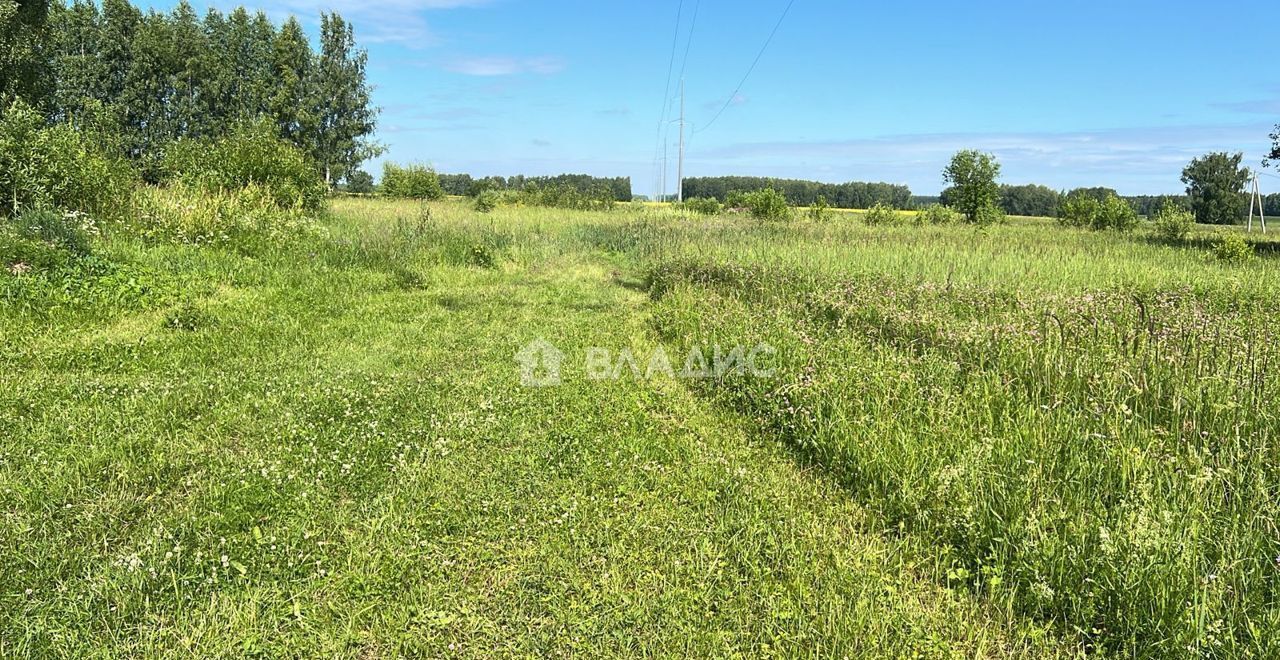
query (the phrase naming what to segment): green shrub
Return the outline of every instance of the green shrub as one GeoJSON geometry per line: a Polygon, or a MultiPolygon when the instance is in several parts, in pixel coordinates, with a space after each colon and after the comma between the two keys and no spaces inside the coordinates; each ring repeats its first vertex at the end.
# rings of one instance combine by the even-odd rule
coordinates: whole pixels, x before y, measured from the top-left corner
{"type": "Polygon", "coordinates": [[[46,125],[41,115],[22,102],[11,104],[0,116],[0,215],[12,215],[27,209],[50,209],[79,211],[103,220],[114,220],[127,216],[131,194],[136,182],[134,175],[125,162],[107,156],[100,148],[67,124],[46,125]]]}
{"type": "Polygon", "coordinates": [[[1083,191],[1074,191],[1063,201],[1058,221],[1063,226],[1083,228],[1096,226],[1097,218],[1101,212],[1101,203],[1096,199],[1083,191]]]}
{"type": "Polygon", "coordinates": [[[725,209],[738,210],[747,210],[747,201],[746,197],[747,193],[740,191],[731,191],[726,196],[723,204],[725,209]]]}
{"type": "Polygon", "coordinates": [[[917,220],[918,224],[942,225],[948,225],[958,223],[961,217],[959,213],[948,207],[940,204],[933,204],[920,211],[917,215],[917,220]]]}
{"type": "Polygon", "coordinates": [[[445,194],[438,175],[432,168],[417,164],[402,166],[387,161],[384,165],[384,169],[381,185],[381,192],[385,195],[396,198],[426,200],[437,200],[443,198],[445,194]]]}
{"type": "Polygon", "coordinates": [[[501,196],[495,191],[491,189],[483,189],[475,196],[474,203],[474,209],[481,213],[489,213],[496,209],[501,201],[501,196]]]}
{"type": "Polygon", "coordinates": [[[997,224],[1001,224],[1007,221],[1007,217],[1000,207],[993,205],[989,205],[979,208],[976,212],[973,217],[962,216],[971,224],[981,227],[986,227],[997,224]]]}
{"type": "Polygon", "coordinates": [[[272,248],[319,235],[319,230],[302,207],[281,208],[270,191],[253,183],[244,188],[225,191],[212,191],[204,188],[177,183],[164,188],[146,187],[139,192],[137,212],[130,222],[139,234],[148,240],[203,245],[220,245],[255,251],[272,248]]]}
{"type": "Polygon", "coordinates": [[[713,198],[700,198],[697,197],[686,200],[683,204],[684,209],[697,214],[711,216],[718,215],[724,209],[719,201],[713,198]]]}
{"type": "Polygon", "coordinates": [[[1225,231],[1220,234],[1214,248],[1214,254],[1217,259],[1226,263],[1237,264],[1245,263],[1254,257],[1254,247],[1238,232],[1225,231]]]}
{"type": "Polygon", "coordinates": [[[1093,230],[1114,230],[1124,232],[1130,231],[1138,224],[1138,216],[1130,204],[1123,199],[1115,195],[1108,195],[1101,204],[1094,219],[1093,230]]]}
{"type": "Polygon", "coordinates": [[[830,219],[832,215],[828,201],[825,196],[819,196],[809,208],[807,212],[807,217],[811,220],[818,222],[823,222],[830,219]]]}
{"type": "Polygon", "coordinates": [[[313,214],[324,207],[328,191],[319,171],[297,147],[277,137],[273,128],[264,121],[241,126],[225,137],[215,140],[182,140],[172,145],[166,154],[163,167],[166,180],[219,193],[233,194],[240,189],[253,186],[266,193],[275,205],[281,209],[300,208],[313,214]]]}
{"type": "Polygon", "coordinates": [[[555,184],[544,186],[529,184],[516,194],[519,203],[528,206],[537,206],[578,210],[612,210],[616,204],[616,200],[611,190],[603,186],[594,187],[586,192],[572,186],[561,184],[555,184]]]}
{"type": "Polygon", "coordinates": [[[743,194],[743,203],[754,218],[761,220],[789,220],[792,216],[792,211],[784,195],[780,192],[770,188],[743,194]]]}
{"type": "Polygon", "coordinates": [[[882,203],[878,203],[863,214],[863,219],[865,223],[872,226],[889,225],[898,222],[899,216],[896,210],[892,207],[882,203]]]}
{"type": "Polygon", "coordinates": [[[1194,216],[1191,212],[1175,204],[1166,202],[1152,217],[1154,231],[1156,236],[1163,240],[1171,242],[1182,242],[1193,230],[1195,225],[1194,216]]]}

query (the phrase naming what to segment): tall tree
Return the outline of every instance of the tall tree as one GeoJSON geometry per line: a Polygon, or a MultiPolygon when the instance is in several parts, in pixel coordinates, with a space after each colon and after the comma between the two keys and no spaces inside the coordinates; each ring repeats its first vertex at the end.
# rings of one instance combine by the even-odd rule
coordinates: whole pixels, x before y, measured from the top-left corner
{"type": "Polygon", "coordinates": [[[994,156],[974,150],[966,150],[957,153],[944,171],[944,182],[951,186],[948,197],[956,209],[965,215],[970,222],[979,223],[990,213],[995,210],[1000,198],[1000,187],[997,181],[1001,168],[994,156]]]}
{"type": "Polygon", "coordinates": [[[7,104],[8,100],[20,97],[34,107],[45,107],[50,103],[51,88],[48,84],[48,52],[45,46],[45,35],[50,6],[49,0],[0,0],[0,103],[7,104]]]}
{"type": "Polygon", "coordinates": [[[1212,153],[1194,160],[1183,171],[1182,180],[1187,186],[1187,193],[1197,222],[1208,224],[1234,224],[1244,216],[1246,202],[1244,191],[1250,176],[1249,169],[1242,167],[1243,154],[1212,153]]]}
{"type": "Polygon", "coordinates": [[[276,36],[273,51],[273,79],[275,83],[274,93],[269,101],[269,113],[274,121],[281,137],[300,147],[308,154],[315,154],[316,109],[312,102],[316,95],[312,88],[317,79],[313,72],[315,58],[308,40],[301,26],[295,18],[290,17],[276,36]]]}
{"type": "Polygon", "coordinates": [[[357,168],[366,159],[380,152],[380,148],[369,139],[376,127],[377,108],[371,105],[371,91],[366,80],[367,52],[356,48],[352,27],[337,14],[323,13],[321,19],[321,52],[315,72],[315,103],[318,126],[315,160],[321,167],[327,182],[332,185],[357,168]]]}
{"type": "Polygon", "coordinates": [[[55,3],[51,12],[49,41],[51,52],[51,63],[54,85],[52,114],[56,120],[78,122],[89,106],[106,100],[104,92],[108,76],[108,63],[99,55],[101,36],[101,15],[97,6],[92,0],[77,0],[69,5],[55,3]]]}
{"type": "Polygon", "coordinates": [[[202,115],[203,80],[206,70],[204,55],[209,49],[206,35],[195,11],[186,0],[181,0],[170,14],[171,31],[173,42],[172,116],[179,135],[190,137],[205,137],[207,132],[202,115]]]}

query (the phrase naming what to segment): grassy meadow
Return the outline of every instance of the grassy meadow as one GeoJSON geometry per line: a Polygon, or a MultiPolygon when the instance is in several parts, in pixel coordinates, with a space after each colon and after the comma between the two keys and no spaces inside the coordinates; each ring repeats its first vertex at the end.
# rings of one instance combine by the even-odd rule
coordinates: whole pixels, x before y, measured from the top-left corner
{"type": "Polygon", "coordinates": [[[76,277],[0,272],[0,657],[488,657],[492,656],[1119,657],[1275,657],[1280,654],[1280,450],[1277,443],[1279,268],[1264,242],[1253,259],[1232,264],[1215,258],[1207,228],[1182,245],[1019,218],[995,227],[866,225],[854,214],[770,224],[739,216],[687,217],[669,208],[638,204],[595,213],[508,205],[483,215],[462,200],[416,203],[346,197],[300,237],[244,245],[181,245],[104,230],[76,277]],[[773,346],[771,377],[590,379],[580,367],[590,348],[631,349],[644,364],[659,347],[674,356],[711,344],[773,346]],[[565,351],[564,384],[524,388],[515,353],[539,338],[565,351]]]}

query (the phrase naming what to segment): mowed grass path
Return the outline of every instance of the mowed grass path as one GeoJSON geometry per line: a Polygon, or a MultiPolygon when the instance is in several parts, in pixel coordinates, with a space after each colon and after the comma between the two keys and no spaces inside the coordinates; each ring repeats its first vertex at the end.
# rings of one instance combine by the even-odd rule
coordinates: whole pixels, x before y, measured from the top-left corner
{"type": "Polygon", "coordinates": [[[517,237],[521,247],[491,270],[440,258],[438,242],[388,243],[396,217],[416,210],[388,204],[333,220],[331,245],[312,254],[253,258],[213,251],[113,244],[112,251],[199,285],[200,295],[178,310],[192,330],[168,330],[175,310],[134,311],[88,320],[10,324],[0,363],[0,656],[356,657],[536,655],[1043,656],[1060,654],[1055,641],[1031,625],[988,613],[969,590],[941,587],[927,558],[886,537],[824,472],[807,470],[778,444],[754,442],[739,421],[670,380],[594,382],[571,368],[561,388],[524,389],[513,356],[528,341],[542,337],[567,350],[570,366],[591,346],[632,349],[640,356],[656,346],[645,296],[620,285],[608,256],[568,246],[554,219],[517,237]]]}

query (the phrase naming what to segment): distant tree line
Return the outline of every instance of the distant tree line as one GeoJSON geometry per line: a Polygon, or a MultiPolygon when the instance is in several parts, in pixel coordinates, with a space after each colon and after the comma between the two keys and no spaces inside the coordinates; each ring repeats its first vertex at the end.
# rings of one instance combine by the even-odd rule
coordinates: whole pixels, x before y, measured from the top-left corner
{"type": "MultiPolygon", "coordinates": [[[[179,140],[224,137],[246,123],[270,123],[281,138],[298,147],[331,184],[343,180],[379,149],[371,140],[377,115],[366,79],[366,53],[356,47],[351,26],[337,14],[321,14],[319,49],[314,49],[297,19],[289,18],[279,28],[264,15],[237,8],[226,15],[212,8],[201,18],[185,0],[169,12],[143,11],[126,0],[23,1],[17,3],[16,21],[0,15],[0,32],[14,32],[5,36],[14,73],[0,81],[0,101],[6,106],[16,98],[41,112],[50,122],[65,122],[110,142],[113,148],[136,163],[144,178],[155,181],[167,151],[179,140]]],[[[0,5],[14,6],[14,0],[0,0],[0,5]]]]}
{"type": "Polygon", "coordinates": [[[632,200],[631,178],[627,177],[597,177],[584,174],[565,174],[553,176],[532,176],[516,175],[508,177],[498,176],[475,178],[468,174],[440,174],[439,179],[446,195],[475,196],[486,190],[519,192],[529,188],[572,190],[587,196],[598,197],[603,193],[614,201],[625,202],[632,200]]]}
{"type": "Polygon", "coordinates": [[[731,193],[746,193],[769,189],[777,190],[785,196],[788,203],[795,206],[811,206],[823,197],[831,207],[865,209],[881,204],[900,209],[912,208],[912,194],[907,186],[894,184],[854,182],[835,184],[812,181],[736,176],[687,178],[684,183],[685,198],[700,198],[715,199],[724,203],[731,193]]]}

